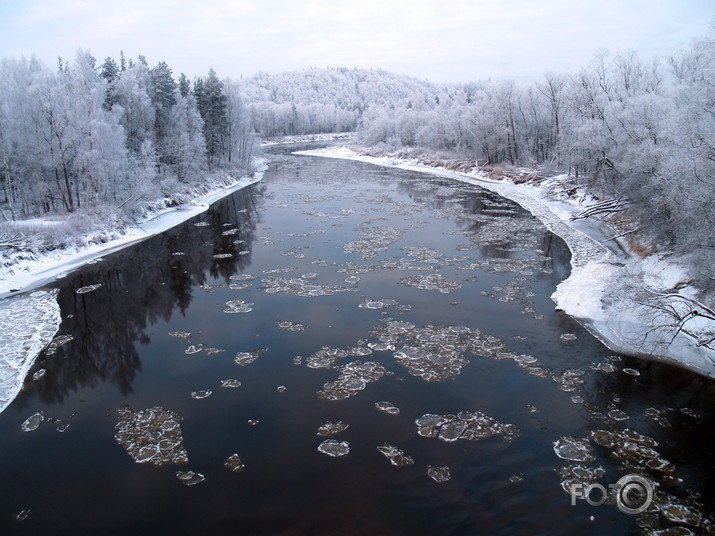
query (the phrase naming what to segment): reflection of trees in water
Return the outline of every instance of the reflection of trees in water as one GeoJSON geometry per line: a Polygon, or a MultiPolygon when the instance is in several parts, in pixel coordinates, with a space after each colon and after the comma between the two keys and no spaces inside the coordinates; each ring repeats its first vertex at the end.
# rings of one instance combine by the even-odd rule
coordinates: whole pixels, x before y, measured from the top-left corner
{"type": "Polygon", "coordinates": [[[169,321],[176,310],[184,314],[191,302],[193,289],[207,281],[207,274],[228,280],[229,276],[243,271],[250,263],[250,255],[236,255],[227,259],[214,259],[212,255],[230,251],[235,240],[246,241],[240,247],[249,249],[255,239],[256,211],[262,192],[260,187],[253,186],[240,190],[210,209],[208,213],[157,236],[109,256],[99,263],[84,267],[61,285],[58,298],[63,318],[59,333],[72,335],[74,340],[57,350],[55,354],[38,358],[34,370],[44,367],[48,371],[41,379],[32,383],[32,389],[16,400],[19,405],[25,405],[31,396],[36,395],[46,403],[60,403],[68,393],[109,381],[117,386],[122,394],[131,393],[133,380],[142,366],[135,344],[149,342],[147,327],[160,320],[169,321]],[[76,289],[101,282],[101,287],[89,293],[77,294],[76,289]],[[221,234],[228,228],[237,228],[238,232],[227,237],[221,234]],[[193,224],[199,220],[209,221],[210,226],[198,227],[193,224]]]}

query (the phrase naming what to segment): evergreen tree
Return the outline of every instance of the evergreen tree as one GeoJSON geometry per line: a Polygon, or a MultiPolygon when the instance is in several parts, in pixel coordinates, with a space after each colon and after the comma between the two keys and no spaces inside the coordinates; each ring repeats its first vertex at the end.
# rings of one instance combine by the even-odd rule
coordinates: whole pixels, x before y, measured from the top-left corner
{"type": "Polygon", "coordinates": [[[227,122],[226,97],[223,92],[223,84],[218,78],[214,70],[210,69],[206,79],[197,79],[194,85],[194,93],[200,114],[204,122],[203,129],[206,147],[207,162],[209,171],[221,161],[224,150],[227,122]]]}
{"type": "Polygon", "coordinates": [[[166,149],[166,145],[167,129],[170,117],[171,109],[176,103],[176,96],[177,86],[172,76],[171,70],[166,63],[162,61],[150,71],[150,96],[154,110],[154,145],[159,154],[159,163],[168,163],[169,158],[166,149]]]}
{"type": "Polygon", "coordinates": [[[114,93],[114,84],[121,74],[116,63],[111,57],[107,57],[101,67],[100,76],[107,81],[107,89],[104,102],[104,109],[111,110],[112,106],[118,102],[114,93]]]}

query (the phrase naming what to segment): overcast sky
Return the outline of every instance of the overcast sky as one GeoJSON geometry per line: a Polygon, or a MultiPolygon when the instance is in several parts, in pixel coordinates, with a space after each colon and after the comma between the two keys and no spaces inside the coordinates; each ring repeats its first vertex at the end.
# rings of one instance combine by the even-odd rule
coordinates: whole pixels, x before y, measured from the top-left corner
{"type": "Polygon", "coordinates": [[[89,49],[100,63],[109,55],[118,61],[120,49],[128,59],[144,54],[150,66],[165,60],[176,76],[183,71],[191,79],[213,67],[221,77],[251,76],[259,71],[272,72],[331,66],[379,68],[437,82],[464,82],[473,80],[510,78],[523,83],[536,79],[548,71],[572,72],[587,64],[599,48],[614,52],[635,50],[641,58],[664,57],[691,44],[693,38],[710,33],[715,19],[715,0],[503,0],[345,0],[297,0],[198,1],[142,0],[0,0],[0,57],[35,56],[53,68],[58,55],[72,61],[78,48],[89,49]]]}

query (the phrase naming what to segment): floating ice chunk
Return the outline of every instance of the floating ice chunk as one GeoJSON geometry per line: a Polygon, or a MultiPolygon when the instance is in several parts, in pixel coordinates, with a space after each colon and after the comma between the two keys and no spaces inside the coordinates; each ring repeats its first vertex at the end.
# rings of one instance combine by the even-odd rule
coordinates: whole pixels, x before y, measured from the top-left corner
{"type": "Polygon", "coordinates": [[[698,528],[700,528],[702,521],[702,513],[696,510],[695,508],[680,504],[671,499],[672,502],[666,504],[660,505],[660,512],[665,518],[674,523],[679,523],[698,528]]]}
{"type": "Polygon", "coordinates": [[[241,472],[246,467],[238,454],[234,453],[225,460],[224,465],[226,468],[234,472],[241,472]]]}
{"type": "Polygon", "coordinates": [[[200,343],[195,345],[193,344],[189,346],[185,349],[185,354],[187,355],[191,355],[199,353],[205,348],[203,344],[200,343]]]}
{"type": "Polygon", "coordinates": [[[462,285],[438,273],[425,274],[427,275],[422,274],[408,277],[402,279],[398,282],[404,285],[423,290],[434,290],[444,294],[461,288],[462,285]]]}
{"type": "Polygon", "coordinates": [[[78,288],[75,292],[78,294],[83,294],[91,292],[101,287],[102,285],[103,284],[99,283],[97,284],[96,284],[85,286],[78,288]]]}
{"type": "Polygon", "coordinates": [[[423,437],[436,437],[445,442],[453,442],[459,440],[470,440],[474,441],[494,436],[502,436],[504,440],[511,441],[520,434],[518,427],[512,424],[503,423],[492,418],[481,412],[461,412],[457,415],[444,415],[426,414],[415,420],[419,435],[423,437]]]}
{"type": "Polygon", "coordinates": [[[468,423],[460,420],[456,420],[445,423],[441,426],[438,437],[441,440],[447,442],[452,442],[457,441],[468,427],[468,423]]]}
{"type": "Polygon", "coordinates": [[[634,376],[640,376],[640,372],[638,370],[631,368],[622,368],[623,372],[629,375],[634,376]]]}
{"type": "Polygon", "coordinates": [[[45,350],[45,355],[53,355],[61,347],[70,342],[74,340],[74,336],[70,334],[56,336],[50,343],[45,350]]]}
{"type": "Polygon", "coordinates": [[[307,358],[306,363],[309,368],[316,369],[321,368],[328,369],[333,367],[339,358],[345,358],[348,354],[345,350],[337,348],[324,347],[307,358]]]}
{"type": "Polygon", "coordinates": [[[267,350],[266,348],[262,348],[251,352],[238,352],[234,360],[237,364],[241,366],[245,366],[250,364],[254,362],[259,356],[267,350]]]}
{"type": "Polygon", "coordinates": [[[176,331],[172,332],[168,332],[169,336],[176,338],[183,339],[187,339],[191,337],[191,333],[190,332],[182,331],[176,331]]]}
{"type": "Polygon", "coordinates": [[[577,340],[577,336],[575,334],[571,333],[565,333],[560,336],[561,340],[565,342],[577,340]]]}
{"type": "Polygon", "coordinates": [[[255,419],[250,419],[246,422],[251,426],[254,426],[258,424],[259,422],[259,420],[255,419]]]}
{"type": "Polygon", "coordinates": [[[242,386],[241,381],[234,379],[226,379],[220,381],[220,387],[225,388],[237,388],[242,386]]]}
{"type": "Polygon", "coordinates": [[[39,369],[34,373],[32,377],[33,381],[36,381],[42,378],[46,373],[46,369],[42,368],[40,369],[39,369]]]}
{"type": "Polygon", "coordinates": [[[579,484],[585,487],[592,484],[600,483],[606,473],[605,469],[601,466],[593,467],[577,464],[566,464],[559,467],[557,471],[561,481],[561,488],[568,493],[573,493],[573,484],[579,484]]]}
{"type": "Polygon", "coordinates": [[[339,441],[332,439],[328,439],[319,444],[317,449],[318,451],[331,457],[343,457],[349,455],[349,443],[346,441],[339,441]]]}
{"type": "Polygon", "coordinates": [[[439,466],[437,467],[430,465],[427,468],[427,475],[433,480],[438,483],[442,483],[447,481],[451,479],[451,474],[450,470],[448,466],[439,466]]]}
{"type": "Polygon", "coordinates": [[[194,225],[196,227],[206,227],[210,226],[210,223],[205,221],[195,222],[194,225]]]}
{"type": "Polygon", "coordinates": [[[224,313],[231,314],[247,313],[252,311],[254,303],[248,302],[241,300],[231,300],[226,302],[226,306],[223,310],[224,313]]]}
{"type": "Polygon", "coordinates": [[[205,352],[209,355],[214,355],[222,353],[226,351],[227,350],[223,349],[210,347],[205,349],[205,352]]]}
{"type": "Polygon", "coordinates": [[[15,520],[19,522],[25,521],[30,514],[31,513],[31,509],[27,508],[29,509],[23,509],[14,515],[15,520]]]}
{"type": "Polygon", "coordinates": [[[382,342],[372,342],[367,344],[369,348],[375,351],[394,351],[396,348],[394,344],[382,342]]]}
{"type": "Polygon", "coordinates": [[[405,231],[387,227],[372,227],[362,223],[359,227],[361,237],[357,240],[349,243],[344,246],[345,253],[356,253],[360,255],[362,260],[370,260],[376,257],[380,253],[387,250],[391,245],[399,240],[405,231]]]}
{"type": "Polygon", "coordinates": [[[338,380],[324,384],[322,388],[318,393],[319,398],[327,400],[343,400],[356,394],[360,391],[366,388],[367,384],[377,381],[383,377],[386,371],[383,366],[375,362],[369,362],[355,361],[346,365],[339,367],[340,373],[338,380]]]}
{"type": "Polygon", "coordinates": [[[232,283],[230,284],[229,285],[229,289],[232,290],[243,290],[249,287],[251,283],[232,283]]]}
{"type": "Polygon", "coordinates": [[[329,421],[320,425],[317,432],[317,436],[331,437],[347,429],[349,425],[340,421],[335,421],[333,422],[329,421]]]}
{"type": "Polygon", "coordinates": [[[200,483],[204,482],[206,479],[203,474],[192,471],[177,471],[176,476],[184,485],[189,486],[193,486],[200,483]]]}
{"type": "Polygon", "coordinates": [[[571,437],[563,437],[556,440],[553,445],[554,451],[559,458],[566,460],[584,462],[594,460],[593,449],[587,439],[578,439],[571,437]]]}
{"type": "Polygon", "coordinates": [[[614,420],[619,421],[623,421],[628,419],[629,417],[625,412],[617,408],[614,408],[608,412],[608,416],[614,420]]]}
{"type": "Polygon", "coordinates": [[[207,398],[212,395],[212,390],[208,389],[204,389],[204,390],[193,391],[190,396],[194,399],[203,399],[207,398]]]}
{"type": "MultiPolygon", "coordinates": [[[[333,285],[325,285],[312,282],[311,278],[300,277],[296,278],[268,277],[262,280],[263,285],[260,289],[269,294],[280,293],[285,293],[303,297],[310,297],[329,296],[337,293],[355,291],[355,288],[350,288],[333,285]]],[[[313,274],[305,274],[311,276],[313,274]]]]}
{"type": "Polygon", "coordinates": [[[304,331],[309,327],[306,325],[290,321],[278,321],[278,325],[279,329],[292,332],[297,332],[304,331]]]}
{"type": "Polygon", "coordinates": [[[381,446],[377,446],[377,450],[385,456],[393,466],[406,466],[415,464],[413,458],[405,454],[403,450],[398,448],[390,444],[386,443],[381,446]]]}
{"type": "Polygon", "coordinates": [[[184,447],[180,424],[182,419],[178,414],[158,406],[134,412],[129,407],[124,407],[117,410],[118,422],[115,427],[115,440],[126,449],[129,455],[138,463],[150,463],[157,466],[168,464],[180,464],[188,462],[188,456],[184,447]]]}
{"type": "Polygon", "coordinates": [[[281,393],[285,392],[287,388],[283,385],[279,385],[277,388],[277,392],[280,393],[281,393]]]}
{"type": "Polygon", "coordinates": [[[57,429],[58,432],[63,433],[70,427],[70,425],[69,423],[65,423],[58,426],[57,429]]]}
{"type": "Polygon", "coordinates": [[[385,401],[375,402],[375,406],[377,410],[390,415],[399,415],[400,411],[398,407],[389,402],[385,401]]]}
{"type": "Polygon", "coordinates": [[[376,310],[395,306],[399,303],[395,300],[389,299],[381,299],[379,300],[365,300],[359,304],[360,308],[376,310]]]}
{"type": "Polygon", "coordinates": [[[234,274],[229,277],[230,280],[237,281],[253,281],[255,278],[255,276],[248,274],[234,274]]]}
{"type": "Polygon", "coordinates": [[[217,260],[233,258],[231,257],[235,256],[231,253],[219,253],[212,255],[212,258],[217,260]]]}
{"type": "Polygon", "coordinates": [[[666,417],[666,411],[654,408],[646,408],[645,413],[646,418],[662,427],[668,427],[672,426],[666,417]]]}
{"type": "Polygon", "coordinates": [[[41,425],[44,420],[44,416],[41,412],[37,412],[29,417],[22,423],[21,428],[23,432],[28,432],[35,431],[41,425]]]}
{"type": "Polygon", "coordinates": [[[613,373],[616,369],[616,368],[612,363],[608,362],[604,362],[600,363],[597,363],[599,364],[593,366],[592,369],[595,370],[608,374],[613,373]]]}
{"type": "Polygon", "coordinates": [[[354,275],[347,277],[345,280],[346,283],[351,284],[353,285],[358,283],[361,279],[360,277],[354,275]]]}

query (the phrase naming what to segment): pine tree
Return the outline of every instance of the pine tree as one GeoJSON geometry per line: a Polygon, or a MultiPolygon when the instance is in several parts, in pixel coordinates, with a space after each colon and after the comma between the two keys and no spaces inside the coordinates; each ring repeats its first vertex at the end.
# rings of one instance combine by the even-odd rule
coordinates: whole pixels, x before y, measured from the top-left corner
{"type": "Polygon", "coordinates": [[[207,161],[209,171],[220,161],[223,156],[227,122],[226,97],[223,92],[223,84],[218,78],[214,70],[210,69],[206,79],[197,79],[194,85],[194,93],[201,116],[204,122],[203,131],[206,145],[207,161]]]}

